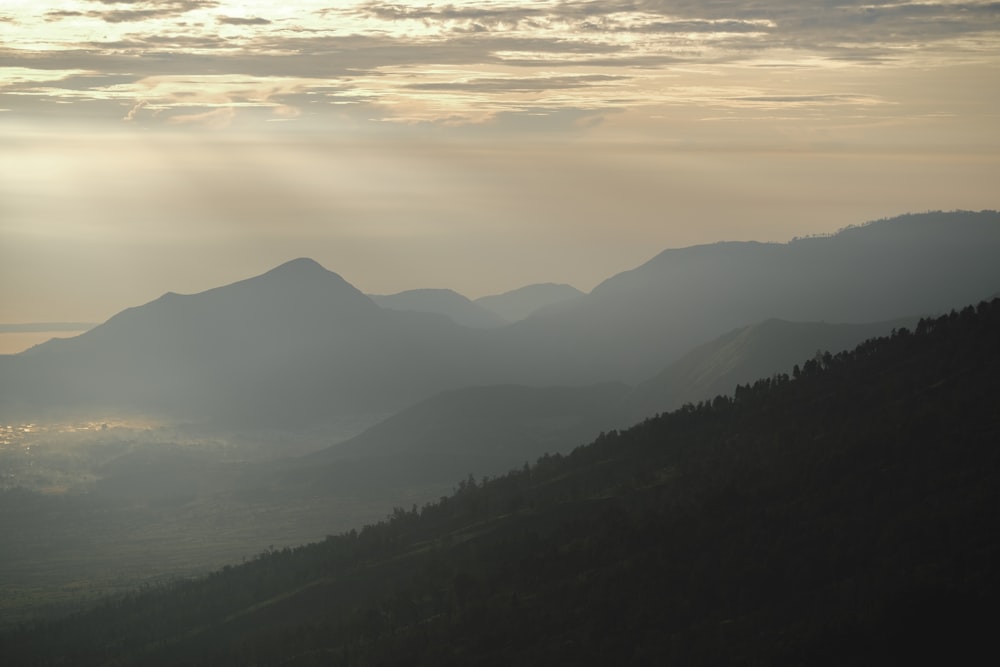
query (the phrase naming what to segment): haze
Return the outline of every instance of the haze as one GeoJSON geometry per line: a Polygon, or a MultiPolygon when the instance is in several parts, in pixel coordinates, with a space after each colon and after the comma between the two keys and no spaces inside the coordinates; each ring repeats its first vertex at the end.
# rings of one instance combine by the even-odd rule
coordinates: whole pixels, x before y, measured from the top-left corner
{"type": "Polygon", "coordinates": [[[190,293],[259,273],[293,257],[309,255],[367,292],[386,294],[419,287],[452,288],[472,298],[546,281],[570,283],[585,292],[610,274],[638,265],[664,248],[721,240],[784,240],[907,211],[995,208],[1000,169],[999,7],[989,2],[789,2],[757,0],[729,3],[658,2],[396,3],[289,0],[281,4],[220,0],[34,0],[2,3],[0,21],[0,322],[96,322],[171,290],[190,293]]]}

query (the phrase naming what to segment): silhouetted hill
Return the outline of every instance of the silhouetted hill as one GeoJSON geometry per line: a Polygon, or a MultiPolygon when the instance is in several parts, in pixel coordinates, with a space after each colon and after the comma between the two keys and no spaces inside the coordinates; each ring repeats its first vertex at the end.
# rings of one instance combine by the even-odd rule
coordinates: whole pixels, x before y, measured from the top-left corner
{"type": "Polygon", "coordinates": [[[397,310],[433,313],[447,316],[459,325],[476,328],[489,328],[503,325],[505,320],[489,310],[475,303],[458,293],[448,289],[414,289],[390,295],[368,295],[380,307],[397,310]]]}
{"type": "Polygon", "coordinates": [[[1000,348],[1000,302],[994,300],[864,343],[851,351],[802,361],[800,377],[777,376],[739,387],[734,396],[687,406],[620,432],[610,432],[565,457],[554,456],[485,483],[464,480],[452,496],[418,510],[396,509],[386,521],[299,549],[275,551],[208,577],[114,600],[65,620],[40,623],[0,638],[0,650],[11,664],[331,664],[335,665],[678,664],[862,665],[968,663],[988,654],[998,615],[994,602],[1000,588],[997,568],[1000,455],[1000,348]]]}
{"type": "Polygon", "coordinates": [[[631,383],[647,379],[652,370],[666,367],[687,351],[732,330],[769,319],[861,323],[943,312],[957,304],[974,302],[996,292],[1000,277],[1000,213],[986,211],[906,215],[844,230],[829,237],[808,238],[786,243],[731,242],[666,250],[638,268],[616,275],[596,287],[592,292],[555,312],[541,313],[502,330],[506,339],[498,346],[508,357],[508,366],[555,384],[574,384],[614,379],[631,383]]]}
{"type": "Polygon", "coordinates": [[[54,340],[4,360],[5,410],[39,411],[39,407],[76,410],[94,409],[146,411],[189,419],[217,419],[283,425],[315,420],[329,414],[396,409],[436,391],[469,381],[459,360],[467,356],[468,331],[439,316],[384,310],[336,274],[307,259],[296,259],[254,278],[193,295],[169,293],[148,304],[121,312],[105,323],[73,339],[54,340]]]}
{"type": "Polygon", "coordinates": [[[582,292],[567,284],[544,283],[530,285],[500,294],[481,297],[474,302],[495,313],[508,322],[514,322],[524,319],[533,313],[543,308],[559,303],[565,302],[583,296],[582,292]]]}
{"type": "Polygon", "coordinates": [[[794,322],[772,319],[736,330],[690,351],[658,375],[637,385],[624,402],[624,411],[630,424],[660,412],[676,409],[685,403],[695,403],[721,394],[730,395],[737,385],[779,373],[791,373],[794,365],[821,352],[836,353],[853,347],[865,339],[887,334],[894,329],[914,326],[918,317],[866,324],[831,324],[816,322],[794,322]]]}

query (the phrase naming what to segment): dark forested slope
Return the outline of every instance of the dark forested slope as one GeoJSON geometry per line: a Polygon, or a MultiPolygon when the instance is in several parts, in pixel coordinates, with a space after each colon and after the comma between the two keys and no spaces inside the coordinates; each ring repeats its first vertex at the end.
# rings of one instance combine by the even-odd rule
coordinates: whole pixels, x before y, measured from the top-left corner
{"type": "Polygon", "coordinates": [[[289,664],[293,665],[734,664],[844,665],[967,662],[990,644],[997,617],[1000,487],[1000,300],[864,342],[852,351],[805,360],[795,378],[779,375],[739,387],[733,395],[651,418],[627,431],[609,433],[563,457],[551,457],[488,482],[464,481],[452,496],[419,510],[397,509],[385,522],[295,550],[276,551],[209,577],[115,600],[72,618],[37,625],[0,639],[5,664],[289,664]]]}

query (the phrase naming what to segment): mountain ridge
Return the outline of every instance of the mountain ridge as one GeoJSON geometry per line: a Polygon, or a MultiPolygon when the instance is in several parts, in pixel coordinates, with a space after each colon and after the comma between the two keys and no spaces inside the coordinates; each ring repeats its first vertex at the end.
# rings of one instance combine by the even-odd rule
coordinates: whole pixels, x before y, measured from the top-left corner
{"type": "Polygon", "coordinates": [[[152,302],[126,310],[80,336],[45,343],[17,356],[0,358],[0,412],[8,417],[64,409],[162,410],[178,418],[198,420],[221,410],[232,420],[282,423],[320,421],[329,413],[394,411],[442,391],[478,384],[503,384],[580,386],[606,382],[639,383],[696,346],[732,330],[774,317],[795,321],[866,322],[933,313],[995,293],[1000,280],[1000,212],[955,212],[906,215],[845,230],[832,236],[788,243],[726,242],[666,250],[637,268],[610,277],[588,294],[562,301],[502,328],[469,329],[437,315],[382,309],[347,281],[307,257],[289,261],[261,275],[192,295],[167,294],[152,302]]]}
{"type": "Polygon", "coordinates": [[[454,290],[442,289],[419,288],[388,295],[367,295],[380,307],[394,310],[423,312],[438,314],[448,317],[459,325],[475,328],[490,328],[504,325],[505,321],[491,311],[470,300],[454,290]]]}
{"type": "Polygon", "coordinates": [[[511,325],[511,336],[521,345],[535,350],[534,368],[554,375],[558,384],[574,384],[612,378],[629,383],[641,382],[651,366],[664,367],[695,346],[727,332],[771,317],[795,321],[860,323],[942,312],[956,304],[979,300],[995,292],[1000,280],[1000,212],[980,212],[911,214],[846,229],[832,236],[785,243],[727,242],[664,250],[642,265],[608,278],[584,297],[557,312],[547,312],[511,325]]]}

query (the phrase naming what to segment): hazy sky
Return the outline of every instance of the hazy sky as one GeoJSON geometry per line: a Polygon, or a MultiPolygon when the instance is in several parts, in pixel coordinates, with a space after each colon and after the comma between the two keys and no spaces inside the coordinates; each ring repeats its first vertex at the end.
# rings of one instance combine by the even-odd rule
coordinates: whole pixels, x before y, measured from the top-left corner
{"type": "Polygon", "coordinates": [[[910,211],[1000,208],[1000,2],[926,2],[746,0],[395,3],[318,0],[0,0],[0,322],[97,321],[170,290],[190,293],[246,277],[298,256],[311,256],[365,291],[385,293],[416,287],[450,287],[474,297],[541,281],[568,282],[583,290],[668,248],[718,240],[780,240],[910,211]]]}

